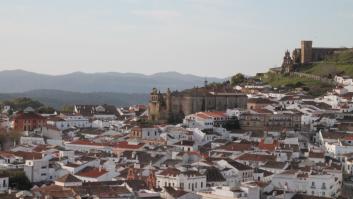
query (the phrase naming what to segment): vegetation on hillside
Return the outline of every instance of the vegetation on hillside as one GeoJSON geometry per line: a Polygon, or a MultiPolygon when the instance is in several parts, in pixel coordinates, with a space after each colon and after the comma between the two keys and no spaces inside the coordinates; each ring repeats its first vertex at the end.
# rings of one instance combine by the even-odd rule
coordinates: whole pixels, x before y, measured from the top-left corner
{"type": "Polygon", "coordinates": [[[268,84],[275,88],[282,88],[293,89],[300,88],[303,90],[308,92],[308,94],[313,96],[317,96],[321,95],[325,93],[329,90],[332,89],[333,85],[316,80],[300,77],[295,77],[287,75],[278,74],[274,74],[268,73],[266,78],[263,78],[263,81],[268,84]]]}
{"type": "Polygon", "coordinates": [[[11,106],[12,109],[7,113],[10,115],[12,115],[13,111],[21,111],[27,108],[27,107],[31,107],[40,113],[52,113],[56,110],[55,109],[49,106],[47,106],[40,102],[27,97],[20,97],[18,98],[14,98],[9,100],[5,100],[0,103],[2,106],[7,105],[11,106]]]}
{"type": "Polygon", "coordinates": [[[32,98],[23,97],[21,98],[17,98],[9,100],[6,100],[2,102],[2,105],[9,105],[15,110],[22,110],[28,107],[33,107],[31,108],[37,109],[45,105],[42,104],[42,103],[36,100],[30,99],[32,98]]]}
{"type": "Polygon", "coordinates": [[[353,51],[351,50],[347,50],[330,56],[324,61],[305,66],[300,69],[300,72],[303,72],[320,76],[332,78],[336,75],[339,74],[347,75],[353,77],[353,51]]]}
{"type": "MultiPolygon", "coordinates": [[[[337,74],[342,75],[347,75],[353,77],[353,50],[348,50],[329,56],[326,60],[308,65],[300,66],[299,72],[316,75],[323,77],[332,78],[337,74]]],[[[314,96],[318,96],[323,94],[327,91],[333,88],[333,85],[316,80],[311,79],[303,77],[296,77],[287,75],[279,74],[267,73],[265,78],[263,78],[263,82],[267,83],[276,88],[301,88],[309,94],[314,96]]]]}

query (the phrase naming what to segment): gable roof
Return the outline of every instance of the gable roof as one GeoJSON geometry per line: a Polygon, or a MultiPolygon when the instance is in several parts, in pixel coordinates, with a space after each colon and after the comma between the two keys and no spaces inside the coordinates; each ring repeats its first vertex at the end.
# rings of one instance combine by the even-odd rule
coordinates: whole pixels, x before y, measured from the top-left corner
{"type": "Polygon", "coordinates": [[[165,187],[165,191],[174,198],[176,199],[181,197],[187,194],[188,194],[188,192],[181,190],[177,190],[172,187],[165,187]]]}
{"type": "Polygon", "coordinates": [[[66,183],[75,182],[81,182],[81,180],[76,177],[75,176],[71,174],[66,174],[68,175],[65,175],[61,177],[56,179],[55,181],[60,182],[66,183]]]}
{"type": "Polygon", "coordinates": [[[236,160],[251,161],[266,162],[266,161],[275,160],[275,156],[271,155],[255,154],[249,153],[245,153],[247,154],[244,154],[236,158],[236,160]]]}
{"type": "Polygon", "coordinates": [[[78,176],[93,178],[96,178],[101,176],[109,172],[104,169],[97,168],[93,167],[87,167],[77,173],[75,174],[78,176]]]}
{"type": "Polygon", "coordinates": [[[226,161],[231,165],[238,170],[242,171],[243,170],[252,170],[252,169],[251,167],[244,164],[240,163],[236,161],[230,160],[226,161]]]}

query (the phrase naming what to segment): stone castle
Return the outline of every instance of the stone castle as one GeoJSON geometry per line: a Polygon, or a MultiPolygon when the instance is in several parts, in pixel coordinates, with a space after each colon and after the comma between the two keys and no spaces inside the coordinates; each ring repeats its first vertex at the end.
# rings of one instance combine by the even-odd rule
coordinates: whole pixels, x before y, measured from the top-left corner
{"type": "Polygon", "coordinates": [[[301,48],[297,48],[293,50],[292,54],[291,56],[288,50],[287,50],[283,59],[283,62],[281,68],[281,72],[284,73],[288,73],[296,71],[301,65],[309,64],[311,63],[325,60],[327,57],[335,53],[349,49],[347,48],[333,48],[313,47],[312,45],[313,41],[301,41],[301,48]]]}
{"type": "Polygon", "coordinates": [[[224,111],[229,108],[246,108],[247,104],[247,96],[239,93],[235,93],[234,91],[218,90],[218,92],[211,88],[206,87],[189,89],[180,92],[176,91],[172,92],[168,89],[166,93],[162,93],[155,88],[154,87],[150,94],[150,98],[148,106],[149,120],[154,121],[164,122],[181,121],[185,116],[196,112],[205,111],[224,111]]]}

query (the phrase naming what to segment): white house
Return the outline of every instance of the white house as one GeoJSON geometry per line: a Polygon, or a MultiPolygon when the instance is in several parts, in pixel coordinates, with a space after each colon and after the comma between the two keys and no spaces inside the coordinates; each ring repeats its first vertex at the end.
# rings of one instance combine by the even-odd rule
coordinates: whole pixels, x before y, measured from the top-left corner
{"type": "Polygon", "coordinates": [[[306,192],[307,195],[315,196],[330,197],[336,197],[340,195],[341,184],[342,178],[336,175],[321,171],[315,171],[305,172],[294,170],[289,170],[279,174],[273,176],[271,184],[276,188],[280,189],[284,189],[290,192],[306,192]]]}
{"type": "Polygon", "coordinates": [[[76,141],[69,142],[64,144],[66,149],[71,150],[84,152],[97,151],[102,151],[110,153],[112,152],[112,147],[106,145],[93,142],[84,140],[74,140],[76,141]]]}
{"type": "Polygon", "coordinates": [[[25,161],[24,170],[26,175],[31,182],[39,182],[43,181],[54,180],[56,176],[55,175],[55,169],[49,167],[49,162],[47,158],[45,157],[37,159],[33,159],[35,158],[34,156],[32,160],[27,160],[25,161]]]}
{"type": "Polygon", "coordinates": [[[61,130],[63,130],[71,128],[88,128],[92,126],[91,123],[88,118],[83,116],[79,114],[60,114],[59,116],[51,117],[47,120],[47,124],[55,127],[61,130]]]}
{"type": "Polygon", "coordinates": [[[168,168],[155,175],[157,179],[157,187],[163,188],[164,187],[172,187],[176,189],[181,189],[185,191],[195,192],[200,191],[206,189],[206,176],[201,174],[197,171],[192,170],[188,170],[182,171],[178,169],[174,168],[168,168]]]}
{"type": "Polygon", "coordinates": [[[250,167],[246,165],[236,161],[232,161],[220,160],[216,162],[217,167],[221,170],[221,172],[228,182],[228,185],[233,187],[234,186],[239,182],[244,182],[253,180],[253,168],[250,167]]]}
{"type": "Polygon", "coordinates": [[[353,79],[351,77],[347,76],[338,76],[337,74],[334,78],[335,82],[337,82],[337,83],[345,86],[349,85],[353,85],[353,79]]]}

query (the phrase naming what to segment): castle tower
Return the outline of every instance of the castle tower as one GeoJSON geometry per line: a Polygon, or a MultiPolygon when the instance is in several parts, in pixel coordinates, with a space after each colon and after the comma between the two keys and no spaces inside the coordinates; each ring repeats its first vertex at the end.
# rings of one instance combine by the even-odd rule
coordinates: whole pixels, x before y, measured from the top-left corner
{"type": "Polygon", "coordinates": [[[150,94],[150,98],[148,106],[149,113],[148,118],[150,120],[155,121],[159,120],[160,114],[160,101],[159,96],[160,96],[156,88],[153,88],[151,93],[150,94]]]}
{"type": "Polygon", "coordinates": [[[301,41],[301,63],[304,64],[312,62],[312,41],[301,41]]]}

